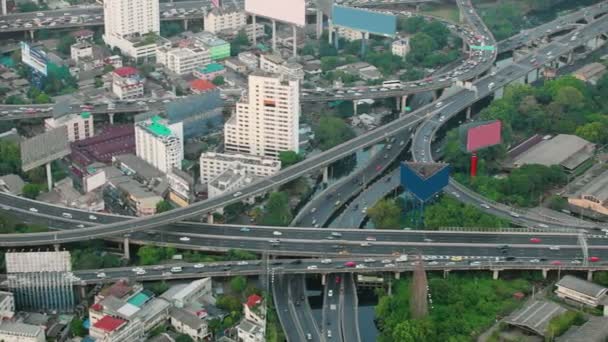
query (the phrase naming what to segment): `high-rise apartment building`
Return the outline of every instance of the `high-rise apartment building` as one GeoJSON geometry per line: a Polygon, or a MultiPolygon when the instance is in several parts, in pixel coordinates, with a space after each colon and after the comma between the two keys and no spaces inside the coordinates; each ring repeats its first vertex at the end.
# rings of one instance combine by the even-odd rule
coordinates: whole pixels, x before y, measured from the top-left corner
{"type": "Polygon", "coordinates": [[[89,112],[84,112],[80,114],[69,114],[58,117],[56,117],[45,119],[45,130],[50,131],[61,126],[66,126],[68,135],[68,141],[73,142],[89,138],[93,136],[94,134],[93,115],[89,112]]]}
{"type": "Polygon", "coordinates": [[[295,80],[289,80],[278,75],[261,72],[257,72],[249,75],[248,93],[236,104],[236,112],[225,125],[225,151],[244,153],[260,156],[277,157],[280,151],[299,151],[299,136],[298,132],[300,112],[299,91],[299,82],[295,80]]]}
{"type": "Polygon", "coordinates": [[[135,128],[136,152],[137,156],[146,161],[161,171],[167,173],[175,167],[181,170],[181,164],[184,157],[183,144],[183,123],[181,122],[169,125],[167,121],[155,115],[152,118],[136,123],[135,128]]]}
{"type": "Polygon", "coordinates": [[[69,312],[73,310],[74,304],[74,295],[72,283],[74,277],[71,271],[71,264],[70,253],[65,251],[57,252],[9,252],[5,254],[8,285],[10,291],[14,294],[15,303],[17,310],[55,312],[69,312]]]}
{"type": "Polygon", "coordinates": [[[153,33],[159,34],[160,30],[159,0],[104,0],[103,4],[104,8],[104,41],[113,48],[116,47],[120,48],[122,52],[134,58],[153,56],[156,51],[156,42],[147,41],[141,38],[144,34],[153,33]]]}

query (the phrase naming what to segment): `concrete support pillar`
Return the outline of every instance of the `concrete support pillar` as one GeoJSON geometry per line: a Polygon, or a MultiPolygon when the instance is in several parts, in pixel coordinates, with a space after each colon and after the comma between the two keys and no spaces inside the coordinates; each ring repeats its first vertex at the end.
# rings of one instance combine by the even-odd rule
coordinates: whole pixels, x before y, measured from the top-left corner
{"type": "Polygon", "coordinates": [[[54,244],[53,246],[55,251],[57,252],[60,251],[60,244],[54,244]]]}
{"type": "Polygon", "coordinates": [[[324,287],[326,284],[326,274],[322,274],[321,277],[322,277],[321,279],[321,283],[324,287]]]}
{"type": "Polygon", "coordinates": [[[328,18],[328,43],[331,45],[333,41],[333,27],[331,18],[328,18]]]}
{"type": "Polygon", "coordinates": [[[276,41],[277,41],[276,32],[276,21],[274,20],[272,20],[272,48],[273,52],[277,52],[276,41]]]}
{"type": "Polygon", "coordinates": [[[595,271],[589,270],[587,273],[587,280],[591,282],[593,279],[593,272],[595,271]]]}
{"type": "Polygon", "coordinates": [[[437,90],[435,90],[432,92],[433,96],[433,101],[436,101],[437,100],[439,96],[439,91],[437,90]]]}
{"type": "Polygon", "coordinates": [[[257,45],[256,25],[256,15],[252,15],[252,28],[254,33],[253,36],[253,44],[254,46],[257,45]]]}
{"type": "Polygon", "coordinates": [[[493,279],[496,280],[499,278],[499,270],[493,270],[493,279]]]}
{"type": "Polygon", "coordinates": [[[110,124],[112,124],[113,126],[114,122],[114,117],[115,113],[108,113],[109,120],[110,124]]]}
{"type": "Polygon", "coordinates": [[[187,31],[188,29],[188,19],[184,19],[184,30],[187,31]]]}
{"type": "Polygon", "coordinates": [[[542,269],[542,273],[543,279],[547,279],[548,273],[548,269],[542,269]]]}
{"type": "Polygon", "coordinates": [[[130,259],[130,250],[129,237],[125,237],[123,241],[123,257],[128,260],[130,259]]]}
{"type": "Polygon", "coordinates": [[[293,57],[296,58],[297,56],[297,29],[295,25],[292,26],[293,42],[293,57]]]}
{"type": "Polygon", "coordinates": [[[1,4],[2,15],[7,15],[7,0],[1,0],[2,3],[1,4]]]}
{"type": "Polygon", "coordinates": [[[50,162],[46,164],[46,168],[47,182],[48,189],[50,192],[53,188],[53,183],[51,166],[51,162],[50,162]]]}
{"type": "Polygon", "coordinates": [[[400,272],[395,272],[395,278],[396,280],[400,279],[400,272]]]}
{"type": "Polygon", "coordinates": [[[463,53],[467,53],[469,48],[469,47],[465,40],[463,40],[462,47],[462,51],[463,53]]]}
{"type": "Polygon", "coordinates": [[[323,169],[323,184],[327,185],[328,184],[329,172],[329,166],[325,166],[323,169]]]}
{"type": "Polygon", "coordinates": [[[450,271],[446,269],[447,270],[443,270],[443,277],[445,280],[448,276],[450,271]]]}
{"type": "Polygon", "coordinates": [[[568,53],[567,60],[567,64],[571,65],[573,62],[573,51],[571,51],[568,53]]]}
{"type": "Polygon", "coordinates": [[[319,40],[322,34],[323,22],[323,13],[321,10],[317,9],[316,16],[316,36],[317,40],[319,40]]]}
{"type": "Polygon", "coordinates": [[[408,95],[403,95],[401,98],[401,112],[404,113],[407,111],[407,103],[408,95]]]}
{"type": "Polygon", "coordinates": [[[352,103],[353,101],[353,112],[355,116],[358,115],[357,100],[353,100],[352,103]]]}
{"type": "Polygon", "coordinates": [[[469,120],[471,119],[472,112],[472,108],[470,105],[468,108],[467,106],[466,113],[466,119],[469,120]]]}
{"type": "Polygon", "coordinates": [[[83,300],[86,298],[86,286],[81,286],[83,285],[79,286],[79,291],[80,299],[83,300]]]}
{"type": "Polygon", "coordinates": [[[395,97],[396,109],[397,111],[401,111],[401,102],[400,97],[395,97]]]}
{"type": "Polygon", "coordinates": [[[29,33],[31,42],[32,41],[33,42],[35,37],[34,35],[35,31],[34,30],[30,30],[29,33]]]}
{"type": "Polygon", "coordinates": [[[213,213],[208,213],[207,216],[207,223],[212,224],[214,223],[213,213]]]}

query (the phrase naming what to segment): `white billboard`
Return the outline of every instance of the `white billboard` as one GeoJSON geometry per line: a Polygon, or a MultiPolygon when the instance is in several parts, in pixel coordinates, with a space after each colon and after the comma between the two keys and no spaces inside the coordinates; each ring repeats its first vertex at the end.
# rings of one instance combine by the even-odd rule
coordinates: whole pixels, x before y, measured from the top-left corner
{"type": "Polygon", "coordinates": [[[34,48],[31,48],[29,44],[21,41],[21,48],[22,62],[27,65],[31,67],[38,72],[46,76],[47,76],[47,66],[48,58],[44,52],[34,48]]]}
{"type": "Polygon", "coordinates": [[[305,25],[306,8],[305,4],[305,0],[280,0],[276,1],[268,0],[245,0],[245,10],[250,14],[276,20],[280,22],[301,26],[305,25]]]}

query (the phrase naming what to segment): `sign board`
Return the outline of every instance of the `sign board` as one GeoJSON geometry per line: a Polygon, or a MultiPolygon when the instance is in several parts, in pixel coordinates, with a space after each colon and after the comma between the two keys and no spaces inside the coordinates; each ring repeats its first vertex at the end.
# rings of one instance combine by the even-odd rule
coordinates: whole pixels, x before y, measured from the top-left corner
{"type": "Polygon", "coordinates": [[[493,121],[489,121],[473,123],[468,125],[463,125],[461,128],[461,136],[465,137],[466,141],[465,144],[467,152],[475,152],[481,149],[496,145],[501,143],[501,130],[502,128],[501,121],[497,120],[493,121]]]}
{"type": "Polygon", "coordinates": [[[214,8],[220,8],[221,6],[221,0],[211,0],[211,2],[214,8]]]}
{"type": "Polygon", "coordinates": [[[400,176],[402,187],[413,195],[420,201],[425,202],[432,198],[436,194],[443,190],[448,184],[451,167],[447,164],[441,163],[426,163],[402,162],[400,169],[400,176]]]}
{"type": "Polygon", "coordinates": [[[397,19],[394,15],[350,7],[344,6],[334,5],[332,12],[332,20],[334,25],[337,26],[352,29],[354,30],[387,37],[393,37],[396,35],[397,25],[397,19]]]}
{"type": "Polygon", "coordinates": [[[275,20],[281,22],[301,26],[305,26],[306,8],[305,0],[282,0],[278,1],[260,0],[245,0],[245,11],[250,14],[275,20]]]}
{"type": "Polygon", "coordinates": [[[37,72],[46,76],[48,75],[47,69],[48,59],[46,53],[30,46],[27,42],[21,42],[20,44],[21,48],[22,62],[37,71],[37,72]]]}
{"type": "Polygon", "coordinates": [[[495,50],[495,46],[491,45],[486,45],[480,46],[476,45],[472,45],[469,47],[473,50],[488,51],[493,51],[495,50]]]}
{"type": "Polygon", "coordinates": [[[70,145],[68,139],[68,134],[66,126],[61,126],[50,131],[37,135],[32,138],[26,140],[21,143],[21,152],[22,168],[24,172],[26,172],[35,168],[46,164],[52,161],[60,159],[71,153],[70,145]]]}

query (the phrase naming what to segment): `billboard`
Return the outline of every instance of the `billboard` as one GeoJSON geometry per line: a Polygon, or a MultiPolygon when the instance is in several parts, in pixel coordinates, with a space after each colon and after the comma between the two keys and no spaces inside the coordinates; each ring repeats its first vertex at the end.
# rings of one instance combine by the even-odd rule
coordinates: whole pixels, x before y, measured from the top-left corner
{"type": "Polygon", "coordinates": [[[47,132],[35,136],[22,142],[20,147],[22,166],[22,170],[26,172],[35,168],[46,164],[52,161],[60,159],[70,154],[71,150],[68,138],[67,126],[61,126],[47,132]]]}
{"type": "Polygon", "coordinates": [[[278,1],[260,0],[245,0],[245,11],[250,14],[267,18],[290,24],[294,24],[300,26],[305,26],[305,21],[306,11],[305,0],[282,0],[278,1]]]}
{"type": "Polygon", "coordinates": [[[221,0],[211,0],[211,2],[214,8],[220,8],[221,6],[221,0]]]}
{"type": "Polygon", "coordinates": [[[396,16],[367,10],[343,6],[333,5],[332,18],[334,25],[355,30],[388,37],[394,37],[396,34],[396,16]]]}
{"type": "Polygon", "coordinates": [[[27,42],[20,42],[21,48],[22,62],[27,65],[31,67],[39,73],[43,74],[44,76],[48,75],[47,71],[47,67],[48,59],[46,53],[30,46],[27,42]]]}
{"type": "Polygon", "coordinates": [[[321,10],[324,14],[330,17],[331,17],[334,0],[315,0],[317,9],[321,10]]]}
{"type": "Polygon", "coordinates": [[[501,127],[502,129],[501,121],[497,120],[493,121],[489,121],[462,126],[466,133],[466,142],[465,144],[467,152],[474,152],[484,148],[499,144],[501,143],[501,127]]]}
{"type": "Polygon", "coordinates": [[[426,163],[402,162],[400,168],[400,174],[401,184],[404,189],[409,192],[421,201],[425,202],[441,191],[448,185],[451,167],[447,164],[443,163],[426,163]]]}

